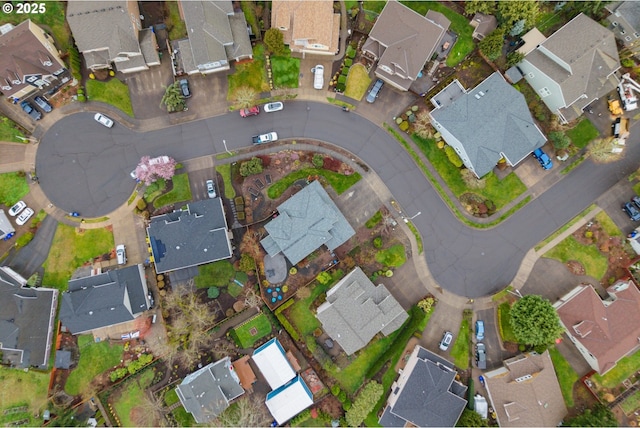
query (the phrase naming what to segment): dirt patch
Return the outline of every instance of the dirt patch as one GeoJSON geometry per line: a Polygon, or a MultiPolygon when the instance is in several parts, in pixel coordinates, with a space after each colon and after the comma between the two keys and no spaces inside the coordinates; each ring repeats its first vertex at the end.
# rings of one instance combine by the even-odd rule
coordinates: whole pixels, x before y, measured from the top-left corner
{"type": "Polygon", "coordinates": [[[567,267],[572,274],[576,275],[581,276],[586,274],[586,271],[583,265],[579,262],[574,260],[571,260],[566,263],[567,267]]]}

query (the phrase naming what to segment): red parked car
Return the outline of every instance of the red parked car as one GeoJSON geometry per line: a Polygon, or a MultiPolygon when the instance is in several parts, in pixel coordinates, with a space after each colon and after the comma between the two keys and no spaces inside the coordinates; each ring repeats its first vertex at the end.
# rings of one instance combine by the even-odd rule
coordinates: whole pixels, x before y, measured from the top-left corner
{"type": "Polygon", "coordinates": [[[257,115],[260,113],[260,109],[258,106],[254,106],[252,107],[240,110],[240,114],[242,117],[246,117],[250,116],[257,115]]]}

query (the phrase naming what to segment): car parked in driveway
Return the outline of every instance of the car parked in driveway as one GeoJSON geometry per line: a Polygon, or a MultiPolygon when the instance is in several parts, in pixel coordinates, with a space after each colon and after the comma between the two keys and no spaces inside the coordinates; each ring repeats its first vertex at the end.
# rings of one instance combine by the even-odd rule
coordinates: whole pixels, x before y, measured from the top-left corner
{"type": "Polygon", "coordinates": [[[276,132],[269,132],[269,133],[253,136],[252,139],[253,144],[262,144],[276,141],[278,138],[278,136],[276,132]]]}
{"type": "Polygon", "coordinates": [[[551,160],[547,154],[540,148],[536,148],[538,149],[534,150],[533,155],[539,163],[544,170],[548,170],[552,168],[553,164],[551,160]]]}
{"type": "Polygon", "coordinates": [[[632,203],[630,202],[625,202],[622,207],[623,211],[625,211],[632,221],[639,221],[640,219],[640,212],[638,208],[632,203]]]}
{"type": "Polygon", "coordinates": [[[27,113],[32,119],[36,121],[41,119],[42,115],[42,113],[36,109],[35,108],[32,104],[27,101],[23,101],[22,103],[21,101],[21,107],[25,113],[27,113]]]}
{"type": "Polygon", "coordinates": [[[478,368],[483,370],[486,369],[487,365],[486,354],[486,348],[484,344],[482,343],[477,343],[476,348],[475,360],[478,368]]]}
{"type": "Polygon", "coordinates": [[[34,97],[34,102],[46,113],[47,113],[51,112],[53,108],[52,107],[45,99],[39,96],[34,97]]]}
{"type": "Polygon", "coordinates": [[[9,215],[11,216],[15,216],[21,212],[25,207],[26,209],[26,203],[23,201],[19,201],[11,207],[8,211],[9,215]]]}
{"type": "Polygon", "coordinates": [[[127,261],[126,256],[126,249],[125,245],[121,244],[116,247],[117,264],[121,265],[125,265],[127,261]]]}
{"type": "Polygon", "coordinates": [[[365,100],[369,103],[373,103],[379,95],[380,92],[384,84],[384,82],[380,79],[378,79],[375,83],[371,90],[369,92],[365,100]]]}
{"type": "Polygon", "coordinates": [[[259,106],[252,106],[254,107],[240,109],[240,113],[241,117],[245,117],[257,115],[261,112],[259,106]]]}
{"type": "Polygon", "coordinates": [[[283,103],[281,102],[272,102],[264,105],[264,111],[268,113],[273,112],[279,111],[283,109],[283,103]]]}
{"type": "Polygon", "coordinates": [[[478,341],[482,341],[484,338],[485,332],[484,325],[484,321],[480,320],[476,320],[475,327],[476,337],[478,341]]]}
{"type": "Polygon", "coordinates": [[[443,336],[439,344],[439,349],[443,351],[446,351],[449,347],[451,343],[453,338],[453,334],[451,332],[447,331],[446,331],[443,336]]]}
{"type": "Polygon", "coordinates": [[[633,196],[631,200],[638,209],[640,210],[640,196],[635,195],[637,196],[633,196]]]}
{"type": "Polygon", "coordinates": [[[114,124],[113,120],[106,116],[100,113],[96,113],[93,118],[99,123],[106,127],[111,128],[114,124]]]}
{"type": "Polygon", "coordinates": [[[22,212],[17,218],[16,220],[16,224],[20,226],[24,225],[32,216],[34,213],[33,209],[26,207],[22,212]]]}
{"type": "Polygon", "coordinates": [[[206,181],[207,193],[209,198],[215,198],[216,196],[215,186],[214,185],[213,180],[208,180],[206,181]]]}
{"type": "Polygon", "coordinates": [[[180,90],[181,88],[181,93],[184,98],[190,98],[192,94],[191,95],[189,84],[187,79],[181,79],[179,82],[180,90]]]}
{"type": "Polygon", "coordinates": [[[323,89],[324,83],[324,66],[322,65],[317,65],[311,70],[314,74],[314,89],[319,89],[317,90],[323,89]]]}

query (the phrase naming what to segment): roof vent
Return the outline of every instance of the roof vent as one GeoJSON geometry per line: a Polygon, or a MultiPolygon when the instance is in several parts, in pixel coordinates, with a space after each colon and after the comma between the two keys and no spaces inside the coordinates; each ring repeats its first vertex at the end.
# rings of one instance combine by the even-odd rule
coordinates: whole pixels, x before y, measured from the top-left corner
{"type": "Polygon", "coordinates": [[[89,315],[93,315],[93,311],[89,311],[89,313],[88,311],[89,315]]]}
{"type": "Polygon", "coordinates": [[[527,375],[522,376],[515,379],[515,382],[519,382],[517,383],[523,382],[527,380],[532,379],[532,375],[531,374],[527,374],[527,375]]]}

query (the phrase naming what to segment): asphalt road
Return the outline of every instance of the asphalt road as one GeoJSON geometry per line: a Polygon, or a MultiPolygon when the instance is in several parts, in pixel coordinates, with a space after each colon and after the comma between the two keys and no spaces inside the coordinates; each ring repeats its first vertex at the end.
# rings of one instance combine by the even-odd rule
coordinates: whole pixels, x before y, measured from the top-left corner
{"type": "Polygon", "coordinates": [[[558,183],[498,226],[484,230],[473,229],[462,224],[456,219],[410,157],[394,138],[374,124],[354,113],[345,113],[335,106],[305,101],[286,102],[284,111],[245,118],[234,113],[145,133],[134,132],[118,124],[109,130],[95,122],[89,112],[66,117],[55,124],[43,137],[39,146],[36,165],[42,189],[54,204],[67,211],[77,211],[87,217],[99,217],[109,213],[127,200],[135,185],[129,174],[142,156],[170,155],[179,161],[225,151],[223,138],[230,150],[250,145],[252,135],[276,130],[281,139],[305,137],[334,143],[354,153],[376,171],[409,216],[421,212],[413,221],[423,236],[426,261],[436,281],[450,292],[472,298],[493,294],[508,285],[515,275],[524,256],[529,249],[584,209],[617,182],[635,169],[640,158],[639,129],[632,129],[624,159],[616,163],[596,166],[588,159],[558,183]]]}

